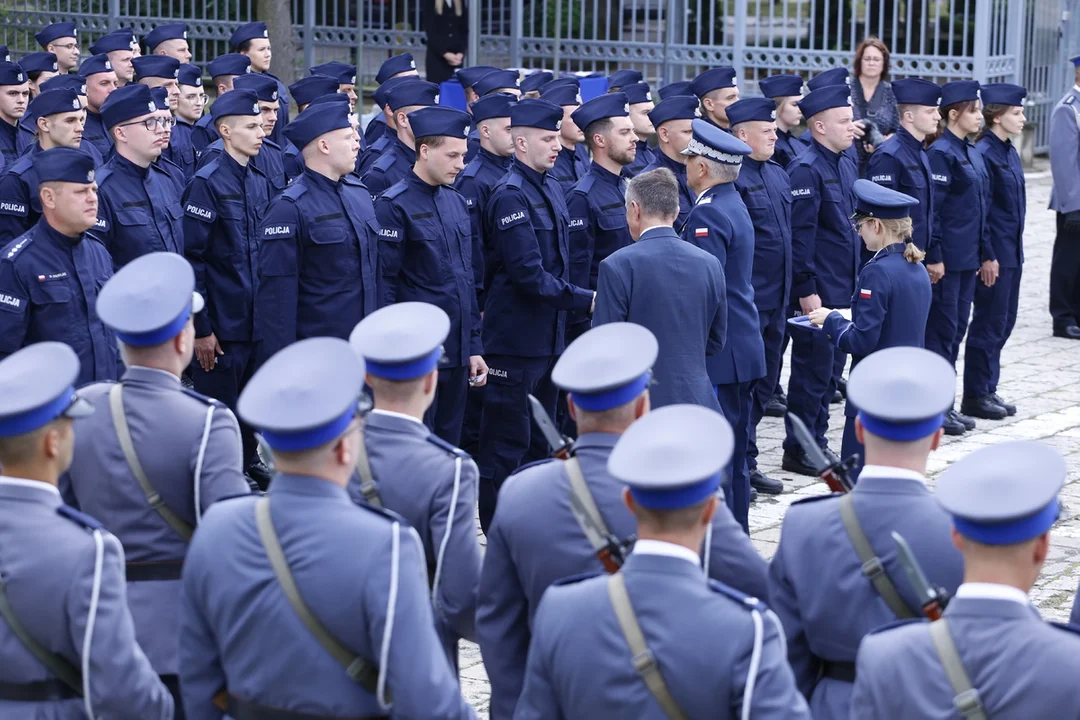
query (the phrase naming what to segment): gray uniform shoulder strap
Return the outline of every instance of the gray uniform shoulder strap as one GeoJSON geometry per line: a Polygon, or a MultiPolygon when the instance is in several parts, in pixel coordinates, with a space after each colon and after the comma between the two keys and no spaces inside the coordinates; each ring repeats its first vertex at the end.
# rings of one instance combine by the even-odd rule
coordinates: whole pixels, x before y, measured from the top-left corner
{"type": "Polygon", "coordinates": [[[978,691],[973,686],[963,665],[945,619],[941,619],[930,624],[931,637],[954,694],[953,703],[957,711],[967,720],[987,720],[978,691]]]}
{"type": "Polygon", "coordinates": [[[150,507],[185,541],[190,542],[194,531],[193,527],[173,512],[165,503],[163,499],[150,482],[142,467],[137,455],[127,422],[122,399],[122,384],[118,383],[112,386],[109,392],[109,404],[114,428],[126,461],[142,490],[150,507]]]}
{"type": "Polygon", "coordinates": [[[840,514],[846,532],[861,562],[863,575],[869,579],[877,593],[886,603],[899,620],[918,617],[905,604],[885,570],[881,561],[875,554],[858,520],[854,508],[851,494],[845,494],[839,501],[840,514]]]}
{"type": "Polygon", "coordinates": [[[259,535],[277,580],[292,608],[313,638],[340,664],[344,667],[347,675],[356,683],[373,694],[377,692],[379,670],[375,664],[358,656],[336,639],[312,613],[303,600],[289,567],[271,519],[269,497],[263,496],[256,501],[255,508],[256,521],[259,535]]]}
{"type": "Polygon", "coordinates": [[[358,445],[358,456],[356,468],[360,481],[360,490],[366,503],[377,507],[383,507],[374,479],[366,446],[366,436],[364,432],[364,423],[360,424],[360,441],[358,445]]]}
{"type": "Polygon", "coordinates": [[[664,681],[657,663],[647,643],[633,608],[621,572],[609,576],[607,585],[610,599],[622,632],[632,654],[632,661],[635,669],[642,678],[651,693],[663,710],[666,716],[672,720],[688,720],[686,716],[671,695],[664,681]]]}
{"type": "Polygon", "coordinates": [[[7,596],[4,584],[0,581],[0,613],[16,636],[29,652],[54,675],[80,697],[83,696],[83,683],[80,671],[68,660],[50,651],[33,638],[17,616],[7,596]]]}
{"type": "MultiPolygon", "coordinates": [[[[601,536],[608,537],[610,533],[600,513],[593,496],[586,482],[577,458],[572,456],[563,462],[569,479],[572,501],[577,503],[584,517],[576,516],[580,524],[587,522],[591,523],[601,536]]],[[[603,548],[603,544],[598,545],[596,535],[583,527],[595,550],[599,551],[603,548]]]]}

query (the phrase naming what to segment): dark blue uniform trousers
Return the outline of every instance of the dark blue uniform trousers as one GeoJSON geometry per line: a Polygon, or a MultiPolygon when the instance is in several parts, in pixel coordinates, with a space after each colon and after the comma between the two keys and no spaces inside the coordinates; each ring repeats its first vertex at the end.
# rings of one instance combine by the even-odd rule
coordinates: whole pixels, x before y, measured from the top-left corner
{"type": "Polygon", "coordinates": [[[479,456],[479,438],[482,416],[484,392],[485,387],[476,387],[468,386],[465,410],[459,447],[474,458],[479,456]]]}
{"type": "Polygon", "coordinates": [[[486,533],[494,514],[498,491],[505,479],[521,465],[548,457],[552,451],[542,434],[535,428],[527,397],[532,393],[543,406],[550,416],[554,417],[558,389],[551,383],[550,374],[558,356],[524,357],[501,355],[490,355],[485,358],[490,370],[484,396],[480,435],[480,453],[478,457],[478,467],[480,476],[479,515],[482,528],[486,533]]]}
{"type": "MultiPolygon", "coordinates": [[[[827,447],[826,433],[828,426],[830,405],[848,356],[836,348],[824,332],[806,329],[798,329],[790,334],[792,351],[788,393],[788,413],[794,413],[805,423],[820,447],[827,447]]],[[[785,417],[786,436],[783,445],[785,451],[801,454],[802,449],[795,437],[789,422],[785,417]]]]}
{"type": "Polygon", "coordinates": [[[964,396],[976,397],[996,392],[1000,371],[1000,360],[1001,352],[1016,323],[1022,267],[1010,268],[1000,268],[999,275],[993,287],[988,287],[976,278],[974,294],[974,309],[969,329],[966,347],[964,377],[964,396]]]}
{"type": "Polygon", "coordinates": [[[469,367],[439,368],[436,396],[433,403],[424,416],[424,424],[441,439],[457,447],[461,440],[468,388],[469,367]]]}
{"type": "Polygon", "coordinates": [[[864,446],[857,440],[855,429],[855,417],[846,417],[842,440],[841,453],[841,458],[845,460],[853,455],[858,455],[858,461],[852,470],[851,477],[853,481],[857,480],[862,468],[865,463],[865,451],[864,446]]]}
{"type": "Polygon", "coordinates": [[[196,358],[191,365],[192,379],[195,391],[220,401],[229,407],[237,417],[241,435],[243,455],[243,467],[247,468],[256,457],[257,445],[253,429],[241,419],[236,409],[239,395],[256,370],[259,342],[219,341],[224,354],[217,357],[217,361],[211,372],[204,371],[196,358]]]}
{"type": "Polygon", "coordinates": [[[731,460],[727,469],[728,485],[725,489],[725,500],[734,517],[748,534],[748,512],[750,500],[750,486],[746,458],[752,398],[750,389],[751,383],[747,382],[716,385],[717,397],[723,413],[732,428],[734,436],[734,447],[731,460]]]}
{"type": "Polygon", "coordinates": [[[756,443],[756,429],[764,414],[765,408],[778,386],[786,329],[787,308],[777,308],[769,310],[758,310],[759,324],[764,341],[765,355],[765,377],[750,382],[750,389],[752,400],[751,405],[747,447],[747,465],[749,470],[756,470],[758,450],[756,443]]]}
{"type": "Polygon", "coordinates": [[[925,347],[946,359],[955,367],[960,344],[966,334],[977,277],[976,271],[965,271],[951,272],[947,269],[944,275],[932,288],[932,299],[925,332],[925,347]]]}

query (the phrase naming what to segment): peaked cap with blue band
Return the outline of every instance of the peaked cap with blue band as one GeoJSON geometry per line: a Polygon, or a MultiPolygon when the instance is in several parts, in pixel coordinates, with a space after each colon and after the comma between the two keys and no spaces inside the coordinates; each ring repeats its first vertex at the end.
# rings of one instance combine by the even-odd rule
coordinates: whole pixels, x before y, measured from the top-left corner
{"type": "MultiPolygon", "coordinates": [[[[289,94],[298,105],[308,105],[318,97],[339,92],[339,84],[334,78],[318,75],[311,75],[303,78],[288,86],[289,94]]],[[[378,105],[381,110],[386,101],[378,105]]],[[[377,93],[381,90],[382,86],[375,92],[377,93]]]]}
{"type": "Polygon", "coordinates": [[[498,70],[484,74],[480,79],[473,83],[472,88],[477,95],[483,96],[496,91],[509,88],[518,89],[518,72],[509,70],[498,70]]]}
{"type": "Polygon", "coordinates": [[[240,53],[227,53],[219,56],[210,61],[207,66],[208,73],[212,78],[222,76],[247,74],[251,72],[250,61],[249,57],[240,53]]]}
{"type": "Polygon", "coordinates": [[[270,448],[280,451],[300,451],[309,450],[334,441],[342,435],[356,416],[360,405],[365,371],[363,359],[357,356],[346,341],[338,338],[318,337],[301,340],[286,347],[274,355],[256,372],[240,395],[237,407],[240,418],[260,432],[270,448]]]}
{"type": "Polygon", "coordinates": [[[58,63],[55,53],[49,52],[34,52],[26,55],[19,60],[18,64],[26,73],[37,72],[58,72],[58,63]]]}
{"type": "Polygon", "coordinates": [[[157,110],[149,86],[130,83],[111,92],[102,105],[100,114],[105,127],[110,128],[129,120],[153,113],[157,110]]]}
{"type": "Polygon", "coordinates": [[[53,181],[83,184],[94,183],[95,167],[94,158],[88,153],[82,150],[68,147],[58,147],[34,153],[32,160],[32,165],[40,183],[53,181]]]}
{"type": "Polygon", "coordinates": [[[75,22],[57,22],[47,26],[42,30],[35,34],[35,38],[42,48],[46,48],[48,44],[58,39],[68,37],[78,38],[78,33],[75,22]]]}
{"type": "Polygon", "coordinates": [[[845,84],[839,85],[829,85],[813,90],[797,103],[805,118],[810,118],[823,111],[839,107],[851,107],[852,103],[849,87],[845,84]]]}
{"type": "Polygon", "coordinates": [[[170,23],[157,26],[144,36],[143,40],[150,53],[153,53],[156,47],[167,40],[178,39],[187,39],[188,35],[187,25],[184,23],[170,23]]]}
{"type": "Polygon", "coordinates": [[[178,79],[178,84],[195,87],[202,87],[202,71],[198,66],[188,63],[180,65],[178,79]]]}
{"type": "Polygon", "coordinates": [[[69,418],[82,417],[93,413],[93,407],[76,394],[73,384],[79,374],[80,362],[74,350],[64,343],[47,341],[32,344],[15,352],[0,362],[0,437],[14,437],[34,431],[62,416],[69,418]]]}
{"type": "Polygon", "coordinates": [[[133,51],[138,41],[133,31],[126,29],[118,29],[104,35],[88,48],[92,54],[98,54],[119,51],[133,51]]]}
{"type": "Polygon", "coordinates": [[[91,75],[109,72],[113,72],[114,68],[106,53],[101,53],[87,58],[79,67],[78,74],[85,78],[91,75]]]}
{"type": "Polygon", "coordinates": [[[607,469],[612,476],[626,484],[636,502],[646,508],[657,510],[674,510],[696,505],[716,493],[721,485],[723,471],[731,458],[734,446],[734,436],[730,425],[720,413],[698,405],[674,404],[653,410],[634,422],[618,440],[608,460],[607,469]]]}
{"type": "Polygon", "coordinates": [[[332,95],[319,96],[318,100],[325,98],[329,104],[321,107],[319,112],[303,112],[286,125],[283,132],[287,139],[296,147],[301,150],[323,134],[337,130],[351,127],[350,117],[352,113],[347,97],[343,94],[336,92],[332,95]],[[339,108],[335,103],[341,103],[339,108]]]}
{"type": "Polygon", "coordinates": [[[201,311],[204,306],[203,298],[195,289],[195,278],[193,268],[183,256],[168,252],[154,252],[139,257],[124,266],[104,284],[97,298],[96,311],[103,323],[114,331],[121,342],[133,347],[150,347],[162,344],[175,337],[182,331],[193,314],[201,311]]]}
{"type": "Polygon", "coordinates": [[[611,74],[607,79],[608,88],[612,90],[643,81],[643,74],[640,70],[630,69],[619,70],[611,74]]]}
{"type": "Polygon", "coordinates": [[[147,78],[178,79],[179,74],[180,61],[173,57],[161,55],[148,55],[131,58],[135,71],[135,76],[137,81],[147,78]]]}
{"type": "Polygon", "coordinates": [[[677,81],[664,86],[658,92],[659,96],[663,101],[673,97],[684,96],[693,96],[691,89],[691,81],[677,81]]]}
{"type": "Polygon", "coordinates": [[[413,133],[416,138],[439,136],[444,136],[453,138],[466,139],[472,124],[472,117],[466,112],[447,106],[431,106],[418,109],[407,115],[413,133]]]}
{"type": "Polygon", "coordinates": [[[693,94],[699,98],[703,98],[708,93],[717,89],[733,87],[737,86],[735,69],[731,67],[720,67],[704,71],[691,81],[690,89],[693,94]]]}
{"type": "Polygon", "coordinates": [[[711,123],[701,119],[695,119],[692,123],[692,136],[687,146],[680,154],[687,156],[699,156],[718,163],[733,165],[741,165],[744,156],[750,155],[753,151],[749,145],[711,123]]]}
{"type": "Polygon", "coordinates": [[[1022,107],[1027,94],[1027,89],[1019,85],[1004,83],[990,83],[981,86],[981,97],[984,105],[1002,105],[1022,107]]]}
{"type": "Polygon", "coordinates": [[[382,308],[364,318],[351,332],[349,342],[354,352],[363,358],[366,364],[367,373],[388,380],[405,381],[417,379],[436,369],[443,355],[443,345],[450,331],[450,320],[445,311],[435,305],[419,302],[402,302],[382,308]]]}
{"type": "Polygon", "coordinates": [[[626,95],[622,91],[598,96],[587,101],[572,113],[571,117],[576,125],[584,132],[592,123],[609,118],[620,117],[629,117],[629,103],[626,95]]]}
{"type": "Polygon", "coordinates": [[[860,361],[851,372],[848,384],[849,401],[859,409],[858,417],[866,430],[876,436],[900,442],[914,441],[932,434],[942,425],[945,413],[951,408],[954,401],[956,375],[950,363],[935,353],[922,348],[906,347],[894,347],[875,352],[860,361]]]}
{"type": "Polygon", "coordinates": [[[659,103],[648,114],[650,121],[657,128],[663,123],[673,120],[687,119],[692,120],[701,117],[699,100],[694,96],[690,95],[677,95],[666,98],[659,103]]]}
{"type": "Polygon", "coordinates": [[[1080,67],[1080,54],[1076,54],[1069,58],[1069,62],[1073,64],[1077,67],[1080,67]]]}
{"type": "Polygon", "coordinates": [[[959,103],[975,101],[980,100],[980,83],[975,80],[962,80],[947,83],[942,86],[941,106],[945,107],[959,103]]]}
{"type": "Polygon", "coordinates": [[[562,107],[542,98],[538,99],[529,98],[518,101],[511,109],[511,127],[533,127],[550,131],[560,131],[563,117],[563,111],[562,107]]]}
{"type": "Polygon", "coordinates": [[[278,82],[273,78],[267,75],[260,73],[251,73],[239,76],[234,81],[234,89],[250,90],[255,93],[259,101],[266,102],[278,102],[278,82]]]}
{"type": "Polygon", "coordinates": [[[56,114],[82,111],[83,107],[77,92],[68,88],[60,88],[41,93],[29,103],[26,112],[31,118],[45,117],[56,114]]]}
{"type": "Polygon", "coordinates": [[[622,86],[619,92],[621,92],[626,95],[630,104],[651,103],[652,99],[650,87],[646,82],[638,82],[622,86]]]}
{"type": "Polygon", "coordinates": [[[394,86],[387,94],[387,103],[390,107],[392,112],[396,112],[402,108],[412,106],[433,106],[438,104],[439,92],[439,85],[422,80],[416,79],[394,86]]]}
{"type": "Polygon", "coordinates": [[[576,80],[570,84],[565,82],[556,84],[557,80],[547,84],[540,92],[540,98],[560,106],[577,106],[582,104],[579,84],[576,80]]]}
{"type": "Polygon", "coordinates": [[[517,101],[516,97],[507,93],[493,93],[477,100],[470,105],[473,121],[477,123],[494,118],[510,117],[512,107],[517,101]]]}
{"type": "Polygon", "coordinates": [[[553,73],[549,71],[537,71],[527,75],[520,81],[519,86],[522,93],[531,92],[539,92],[542,86],[554,79],[553,73]]]}
{"type": "Polygon", "coordinates": [[[407,52],[389,58],[382,63],[376,75],[376,82],[381,85],[398,74],[417,70],[414,58],[411,53],[407,52]]]}
{"type": "Polygon", "coordinates": [[[253,39],[257,39],[261,38],[268,39],[268,31],[266,23],[261,21],[249,22],[239,26],[232,34],[229,39],[230,46],[234,48],[239,48],[243,43],[253,39]]]}
{"type": "Polygon", "coordinates": [[[78,75],[70,74],[62,74],[53,77],[43,83],[40,84],[39,89],[42,94],[56,90],[68,90],[76,93],[76,95],[82,96],[86,96],[86,79],[78,75]]]}
{"type": "Polygon", "coordinates": [[[357,67],[352,65],[338,61],[331,61],[310,68],[310,73],[314,75],[321,75],[334,78],[339,84],[350,85],[356,85],[357,67]]]}
{"type": "Polygon", "coordinates": [[[768,122],[775,121],[776,115],[776,106],[775,101],[769,98],[743,98],[728,106],[726,110],[729,123],[732,127],[743,122],[757,121],[768,122]]]}
{"type": "Polygon", "coordinates": [[[865,179],[857,179],[852,187],[852,193],[856,202],[854,217],[869,217],[881,219],[898,219],[910,216],[911,207],[920,204],[916,198],[865,179]]]}
{"type": "Polygon", "coordinates": [[[258,105],[258,96],[253,90],[235,89],[218,97],[211,107],[211,114],[214,121],[227,116],[255,116],[260,115],[261,111],[258,105]]]}
{"type": "Polygon", "coordinates": [[[485,75],[491,72],[498,71],[501,69],[494,66],[479,65],[460,69],[455,72],[455,76],[464,88],[473,88],[474,84],[485,75]]]}
{"type": "Polygon", "coordinates": [[[958,460],[945,470],[938,479],[936,498],[946,511],[952,515],[955,528],[961,535],[981,544],[995,546],[1016,544],[1038,537],[1049,530],[1060,515],[1061,507],[1058,497],[1067,475],[1067,464],[1059,452],[1050,446],[1034,441],[1013,441],[986,446],[958,460]]]}
{"type": "Polygon", "coordinates": [[[20,85],[29,81],[25,70],[19,64],[8,62],[0,62],[0,85],[20,85]]]}
{"type": "Polygon", "coordinates": [[[600,412],[618,407],[634,400],[646,390],[651,380],[651,369],[658,355],[658,343],[652,332],[640,325],[624,322],[617,322],[596,327],[586,332],[568,346],[553,368],[551,377],[554,384],[571,394],[575,405],[585,411],[600,412]]]}
{"type": "Polygon", "coordinates": [[[810,91],[817,90],[826,87],[848,85],[850,76],[848,69],[844,67],[836,67],[824,71],[816,75],[807,82],[807,86],[810,91]]]}
{"type": "Polygon", "coordinates": [[[942,88],[935,83],[919,78],[902,78],[895,80],[891,83],[896,102],[902,105],[937,106],[941,102],[942,88]]]}
{"type": "Polygon", "coordinates": [[[780,97],[791,97],[801,95],[802,89],[804,82],[801,76],[793,74],[779,74],[770,76],[759,81],[759,88],[763,95],[768,98],[773,99],[780,97]]]}

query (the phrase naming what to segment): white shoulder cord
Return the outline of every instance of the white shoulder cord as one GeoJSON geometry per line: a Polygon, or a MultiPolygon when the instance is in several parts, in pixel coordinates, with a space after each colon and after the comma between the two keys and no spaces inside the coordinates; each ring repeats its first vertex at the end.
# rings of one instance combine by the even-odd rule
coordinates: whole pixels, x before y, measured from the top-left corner
{"type": "Polygon", "coordinates": [[[390,708],[390,704],[386,699],[385,687],[389,653],[395,615],[398,586],[400,551],[400,522],[394,522],[392,526],[392,540],[391,573],[387,608],[384,623],[384,633],[381,647],[376,699],[382,709],[387,712],[390,708]]]}
{"type": "Polygon", "coordinates": [[[431,600],[434,607],[439,609],[438,590],[441,577],[444,556],[451,534],[459,494],[462,463],[462,458],[458,455],[455,459],[455,468],[451,503],[445,531],[437,554],[436,567],[431,593],[431,600]]]}
{"type": "Polygon", "coordinates": [[[214,406],[210,405],[207,412],[200,446],[198,451],[194,475],[194,504],[196,524],[201,523],[201,475],[205,452],[208,442],[213,416],[214,406]]]}
{"type": "Polygon", "coordinates": [[[95,562],[90,603],[83,643],[81,662],[82,667],[84,706],[89,720],[94,720],[95,716],[93,711],[90,681],[90,660],[92,649],[92,641],[102,578],[104,542],[101,529],[95,529],[92,533],[95,544],[95,562]]]}
{"type": "Polygon", "coordinates": [[[706,531],[704,546],[704,551],[702,555],[703,561],[702,568],[706,578],[710,577],[711,544],[713,532],[713,525],[711,520],[706,531]]]}
{"type": "Polygon", "coordinates": [[[761,657],[763,642],[763,624],[762,615],[757,606],[757,600],[749,597],[746,602],[750,605],[755,634],[751,658],[744,690],[741,716],[742,720],[750,720],[752,709],[752,699],[761,657]]]}

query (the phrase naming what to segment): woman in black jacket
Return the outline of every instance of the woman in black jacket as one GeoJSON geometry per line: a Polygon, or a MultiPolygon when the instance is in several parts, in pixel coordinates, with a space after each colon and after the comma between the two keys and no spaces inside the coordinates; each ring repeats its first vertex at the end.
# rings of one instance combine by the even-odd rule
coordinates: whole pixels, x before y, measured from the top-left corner
{"type": "Polygon", "coordinates": [[[464,0],[424,0],[422,21],[427,35],[426,76],[429,82],[440,83],[450,79],[456,70],[462,67],[468,43],[468,9],[464,0]]]}

